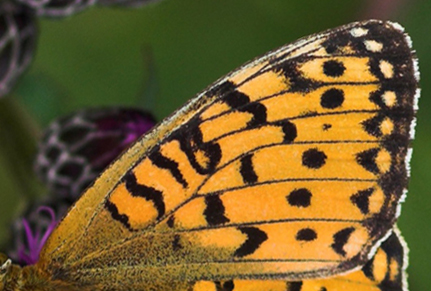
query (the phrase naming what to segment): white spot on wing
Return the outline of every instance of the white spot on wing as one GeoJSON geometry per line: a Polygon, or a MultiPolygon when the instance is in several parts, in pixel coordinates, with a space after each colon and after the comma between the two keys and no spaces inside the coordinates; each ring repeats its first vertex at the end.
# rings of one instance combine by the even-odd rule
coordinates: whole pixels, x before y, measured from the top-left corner
{"type": "Polygon", "coordinates": [[[380,52],[382,50],[383,46],[383,44],[374,40],[365,40],[364,43],[365,46],[368,51],[375,52],[380,52]]]}
{"type": "Polygon", "coordinates": [[[350,30],[350,34],[354,37],[360,37],[366,35],[368,32],[368,30],[362,27],[355,27],[357,28],[353,28],[350,30]]]}
{"type": "Polygon", "coordinates": [[[381,60],[379,63],[379,68],[381,72],[386,79],[392,78],[394,74],[394,72],[393,65],[387,61],[385,60],[381,60]]]}
{"type": "Polygon", "coordinates": [[[397,102],[397,98],[395,92],[393,91],[385,91],[382,95],[382,99],[386,106],[390,107],[394,106],[397,102]]]}

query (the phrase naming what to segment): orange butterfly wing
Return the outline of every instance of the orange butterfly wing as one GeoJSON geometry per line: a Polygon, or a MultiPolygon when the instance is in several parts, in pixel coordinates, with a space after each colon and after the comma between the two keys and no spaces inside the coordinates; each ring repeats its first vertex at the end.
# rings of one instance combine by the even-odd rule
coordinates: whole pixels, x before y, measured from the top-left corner
{"type": "Polygon", "coordinates": [[[407,184],[408,145],[412,134],[410,127],[414,119],[418,80],[414,53],[410,49],[409,39],[396,23],[368,21],[348,25],[303,39],[267,54],[223,78],[175,113],[137,143],[105,171],[74,206],[51,236],[42,252],[38,267],[54,277],[87,285],[118,284],[117,289],[144,286],[162,289],[173,285],[169,282],[190,282],[200,280],[253,279],[274,279],[295,280],[327,276],[350,270],[366,263],[382,240],[392,227],[398,214],[399,203],[407,184]]]}
{"type": "Polygon", "coordinates": [[[407,265],[407,254],[408,250],[405,243],[398,230],[397,228],[382,244],[377,251],[374,257],[360,270],[354,271],[347,274],[329,278],[298,281],[294,282],[288,282],[280,280],[251,280],[209,281],[202,281],[196,282],[193,286],[193,291],[252,291],[256,290],[275,291],[342,291],[346,290],[363,291],[389,291],[398,290],[407,291],[407,275],[405,272],[407,265]]]}

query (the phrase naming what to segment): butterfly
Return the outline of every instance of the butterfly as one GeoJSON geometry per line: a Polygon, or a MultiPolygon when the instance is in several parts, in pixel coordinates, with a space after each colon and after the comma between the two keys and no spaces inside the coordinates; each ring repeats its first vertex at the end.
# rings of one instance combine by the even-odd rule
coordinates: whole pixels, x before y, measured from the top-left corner
{"type": "Polygon", "coordinates": [[[50,236],[36,265],[19,268],[4,255],[0,256],[0,290],[188,290],[195,291],[236,290],[334,291],[339,290],[405,290],[406,246],[394,225],[404,196],[409,174],[408,166],[419,94],[417,61],[409,38],[399,24],[386,21],[370,20],[346,25],[307,37],[268,53],[221,78],[141,138],[101,174],[70,210],[50,236]]]}

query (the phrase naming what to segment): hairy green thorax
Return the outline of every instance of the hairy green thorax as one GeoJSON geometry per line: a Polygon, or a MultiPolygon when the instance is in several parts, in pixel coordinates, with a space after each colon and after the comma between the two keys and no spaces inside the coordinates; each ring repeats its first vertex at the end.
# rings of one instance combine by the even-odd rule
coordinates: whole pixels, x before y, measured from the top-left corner
{"type": "Polygon", "coordinates": [[[53,280],[33,265],[31,266],[20,267],[19,265],[12,264],[12,261],[5,255],[0,253],[0,291],[68,291],[79,290],[79,288],[74,288],[68,284],[55,280],[53,280]]]}

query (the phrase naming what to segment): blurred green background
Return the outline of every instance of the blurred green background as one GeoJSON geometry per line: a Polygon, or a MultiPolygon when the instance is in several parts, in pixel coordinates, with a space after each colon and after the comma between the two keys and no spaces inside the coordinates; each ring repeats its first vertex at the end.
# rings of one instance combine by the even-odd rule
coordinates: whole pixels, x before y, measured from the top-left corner
{"type": "Polygon", "coordinates": [[[64,20],[41,20],[38,50],[31,68],[18,84],[13,96],[0,102],[4,105],[1,128],[2,143],[10,146],[0,146],[0,240],[4,240],[8,221],[29,197],[37,195],[29,163],[21,162],[22,158],[15,153],[22,151],[28,157],[34,148],[33,140],[26,135],[13,135],[15,131],[28,130],[33,137],[52,119],[83,107],[107,105],[129,105],[149,108],[161,119],[220,77],[248,60],[303,36],[357,20],[372,18],[388,19],[400,22],[411,36],[420,61],[422,94],[415,141],[409,195],[403,207],[399,225],[410,248],[409,282],[411,291],[429,290],[429,272],[431,268],[431,150],[431,93],[431,0],[403,1],[356,1],[334,0],[330,1],[312,0],[303,1],[263,0],[166,0],[157,4],[137,9],[94,8],[64,20]],[[14,148],[14,154],[9,153],[11,143],[14,148]]]}

